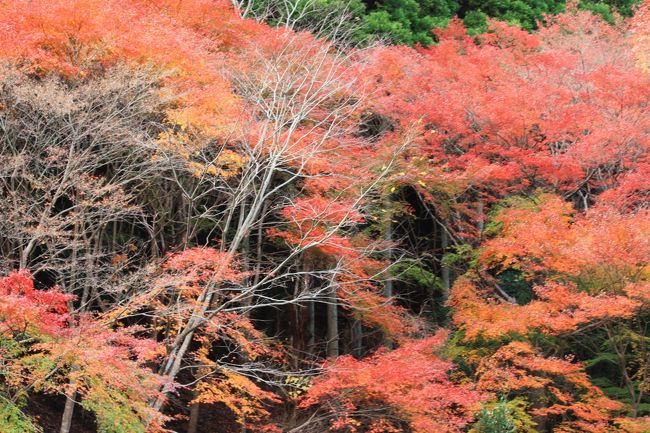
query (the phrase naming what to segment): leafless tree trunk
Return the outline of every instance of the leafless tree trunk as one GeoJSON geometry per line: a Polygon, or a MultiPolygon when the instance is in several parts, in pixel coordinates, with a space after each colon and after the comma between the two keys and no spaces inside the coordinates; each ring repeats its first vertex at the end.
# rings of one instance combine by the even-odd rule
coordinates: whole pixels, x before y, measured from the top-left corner
{"type": "MultiPolygon", "coordinates": [[[[391,243],[393,242],[393,223],[392,221],[393,217],[391,207],[391,199],[387,199],[388,205],[383,209],[386,210],[386,218],[385,225],[386,223],[384,238],[387,241],[391,243]]],[[[387,298],[392,298],[394,294],[393,284],[393,280],[389,274],[386,280],[384,286],[384,296],[387,298]]],[[[390,263],[392,260],[392,247],[388,247],[386,254],[386,258],[390,263]]]]}
{"type": "Polygon", "coordinates": [[[61,425],[60,429],[60,433],[69,433],[71,429],[73,416],[74,412],[74,408],[76,403],[75,400],[77,395],[76,391],[70,391],[66,396],[66,400],[62,417],[61,425]]]}
{"type": "MultiPolygon", "coordinates": [[[[75,313],[96,309],[102,310],[122,300],[126,293],[120,285],[129,263],[128,240],[118,243],[110,232],[136,223],[144,215],[135,191],[144,190],[157,168],[151,157],[151,145],[158,133],[146,128],[156,128],[152,113],[164,105],[155,87],[156,75],[145,69],[141,71],[116,67],[97,79],[69,85],[50,78],[35,80],[18,72],[7,74],[0,92],[0,137],[0,200],[12,205],[0,207],[0,243],[4,248],[0,272],[17,267],[48,277],[47,284],[56,284],[64,291],[77,296],[78,301],[70,301],[71,310],[75,313]]],[[[60,433],[69,432],[74,412],[76,392],[68,393],[61,424],[60,433]]]]}
{"type": "Polygon", "coordinates": [[[482,238],[485,225],[485,216],[484,203],[483,199],[478,198],[478,202],[477,207],[478,218],[478,222],[477,226],[479,237],[481,237],[482,238]]]}
{"type": "MultiPolygon", "coordinates": [[[[449,296],[451,284],[451,274],[449,266],[443,262],[441,264],[441,276],[443,287],[443,296],[445,299],[449,296]]],[[[442,226],[441,235],[441,254],[443,255],[446,253],[449,246],[449,238],[446,229],[442,226]]]]}
{"type": "Polygon", "coordinates": [[[308,316],[307,331],[308,335],[307,348],[307,352],[310,356],[314,354],[316,341],[315,339],[316,335],[315,316],[315,301],[307,301],[308,311],[308,316]]]}
{"type": "Polygon", "coordinates": [[[188,423],[187,433],[197,433],[198,424],[199,420],[200,412],[200,403],[193,403],[190,408],[190,415],[188,423]]]}
{"type": "Polygon", "coordinates": [[[351,325],[352,343],[352,351],[354,356],[360,358],[363,354],[363,331],[362,324],[360,320],[354,320],[351,325]]]}
{"type": "Polygon", "coordinates": [[[338,302],[335,295],[331,295],[328,300],[327,305],[327,349],[326,353],[328,358],[333,358],[339,356],[339,340],[338,317],[338,302]]]}

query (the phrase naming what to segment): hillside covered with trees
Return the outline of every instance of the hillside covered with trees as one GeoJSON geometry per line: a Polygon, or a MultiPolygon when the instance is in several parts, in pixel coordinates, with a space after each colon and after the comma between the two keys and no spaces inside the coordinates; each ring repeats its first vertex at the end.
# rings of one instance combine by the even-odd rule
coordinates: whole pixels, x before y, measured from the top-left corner
{"type": "Polygon", "coordinates": [[[0,9],[0,433],[649,433],[650,421],[650,2],[525,0],[3,0],[0,9]]]}

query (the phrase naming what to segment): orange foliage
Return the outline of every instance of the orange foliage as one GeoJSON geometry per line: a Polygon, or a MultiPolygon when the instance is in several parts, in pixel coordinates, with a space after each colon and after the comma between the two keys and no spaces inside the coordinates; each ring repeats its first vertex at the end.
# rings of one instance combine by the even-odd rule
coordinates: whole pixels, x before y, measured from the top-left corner
{"type": "Polygon", "coordinates": [[[525,305],[519,305],[504,301],[490,295],[489,291],[480,289],[467,277],[462,277],[454,286],[453,295],[449,302],[454,308],[454,323],[465,331],[466,338],[471,339],[481,336],[488,338],[499,338],[512,333],[526,335],[533,330],[538,330],[551,335],[560,335],[570,333],[593,323],[605,323],[605,321],[632,317],[640,303],[625,296],[603,295],[592,296],[571,286],[551,282],[544,286],[537,286],[534,291],[538,298],[525,305]]]}
{"type": "Polygon", "coordinates": [[[650,2],[646,0],[641,2],[640,7],[636,10],[630,26],[631,36],[631,45],[637,62],[640,68],[641,68],[647,72],[650,68],[650,2]]]}
{"type": "Polygon", "coordinates": [[[266,406],[271,403],[277,403],[281,401],[272,393],[262,389],[250,379],[243,375],[229,370],[224,370],[198,383],[195,389],[196,397],[192,402],[209,404],[220,403],[225,405],[235,416],[238,423],[250,431],[271,432],[280,432],[278,428],[266,422],[270,414],[266,406]]]}
{"type": "MultiPolygon", "coordinates": [[[[586,215],[572,218],[572,207],[557,196],[543,195],[533,209],[522,207],[509,208],[500,213],[496,221],[502,225],[502,232],[498,238],[488,241],[484,246],[481,258],[487,266],[518,267],[530,273],[549,271],[574,276],[600,269],[606,272],[615,270],[631,276],[648,272],[650,248],[646,240],[650,237],[650,215],[645,208],[631,213],[622,213],[611,207],[603,206],[590,209],[586,215]]],[[[616,285],[607,289],[613,292],[621,288],[619,282],[611,281],[616,285]]]]}
{"type": "MultiPolygon", "coordinates": [[[[181,156],[192,173],[231,180],[245,169],[250,154],[282,156],[271,171],[297,171],[299,197],[281,211],[285,225],[266,232],[333,271],[338,296],[354,315],[403,345],[392,351],[383,348],[363,361],[347,356],[329,363],[325,375],[316,379],[299,406],[324,408],[334,421],[325,427],[335,432],[462,432],[488,393],[514,393],[534,399],[533,415],[563,418],[556,432],[617,432],[617,424],[630,431],[644,431],[645,420],[613,420],[612,413],[622,409],[588,381],[580,363],[541,356],[530,344],[516,341],[501,347],[479,364],[477,388],[450,380],[453,365],[438,355],[447,333],[415,341],[408,338],[422,330],[422,324],[379,293],[378,281],[387,264],[375,257],[389,246],[356,232],[367,221],[361,197],[404,142],[408,142],[388,182],[414,187],[460,237],[478,239],[477,225],[485,216],[476,210],[477,199],[489,206],[504,196],[543,189],[581,200],[586,212],[580,215],[558,195],[542,194],[534,205],[506,207],[496,218],[499,234],[482,245],[476,271],[457,280],[449,303],[454,309],[454,323],[468,339],[524,337],[533,331],[556,336],[630,317],[650,303],[650,214],[647,208],[650,130],[648,55],[650,51],[650,1],[645,1],[628,28],[622,22],[611,27],[590,13],[573,10],[552,18],[534,35],[500,22],[489,22],[490,32],[470,38],[458,18],[436,33],[440,43],[427,48],[379,47],[349,53],[356,66],[329,54],[329,47],[308,33],[296,33],[240,18],[228,0],[14,0],[0,3],[0,59],[34,77],[57,76],[71,83],[86,80],[122,63],[133,68],[149,68],[168,104],[157,150],[181,156]],[[309,115],[289,129],[294,107],[273,106],[262,91],[272,74],[293,77],[281,90],[292,102],[311,97],[309,115]],[[521,270],[533,287],[533,300],[524,306],[511,302],[491,275],[510,269],[521,270]],[[390,117],[390,131],[372,141],[359,132],[362,113],[390,117]],[[204,165],[192,159],[208,144],[224,145],[216,159],[204,165]],[[334,76],[353,79],[314,91],[334,76]],[[315,58],[320,70],[304,67],[315,58]],[[247,142],[255,152],[242,152],[247,142]]],[[[90,403],[112,398],[107,388],[126,395],[137,417],[157,425],[159,418],[148,406],[164,384],[146,367],[162,350],[154,341],[136,338],[139,328],[113,330],[92,315],[72,319],[67,305],[73,299],[56,289],[37,291],[27,273],[14,273],[0,280],[0,332],[3,336],[34,335],[29,356],[6,362],[14,387],[30,381],[36,390],[55,392],[79,391],[90,403]],[[33,367],[38,359],[46,359],[60,374],[33,367]]],[[[214,353],[221,343],[233,343],[242,359],[282,358],[248,317],[240,313],[247,274],[235,255],[211,248],[192,248],[169,256],[153,290],[133,299],[119,314],[148,308],[159,314],[153,327],[168,326],[166,341],[177,339],[183,324],[197,321],[191,354],[207,375],[196,387],[196,402],[225,404],[248,429],[273,429],[261,422],[278,398],[245,376],[219,365],[214,353]]],[[[124,256],[115,255],[114,264],[124,263],[124,256]]]]}
{"type": "MultiPolygon", "coordinates": [[[[232,254],[209,248],[195,247],[169,256],[164,266],[165,274],[161,276],[158,284],[164,287],[173,287],[174,293],[179,293],[184,300],[183,308],[176,308],[176,296],[168,297],[168,293],[158,293],[155,301],[147,304],[156,308],[160,317],[176,328],[177,324],[191,320],[195,314],[195,308],[201,307],[201,298],[207,292],[214,296],[215,311],[201,323],[192,340],[199,345],[190,355],[194,361],[200,378],[195,387],[195,403],[222,403],[234,414],[238,423],[253,431],[275,431],[274,425],[266,422],[270,414],[265,405],[279,402],[273,393],[264,390],[243,374],[222,365],[220,360],[215,360],[214,351],[221,348],[236,347],[237,357],[254,362],[264,359],[282,362],[282,352],[274,347],[262,331],[256,329],[250,317],[238,311],[238,306],[251,301],[244,298],[240,287],[247,274],[238,270],[240,266],[232,254]]],[[[169,340],[176,337],[173,330],[166,335],[169,340]]]]}
{"type": "Polygon", "coordinates": [[[173,126],[179,126],[185,134],[161,134],[160,148],[178,153],[187,159],[204,137],[231,138],[243,133],[242,126],[248,122],[244,112],[244,101],[235,93],[230,71],[255,70],[252,51],[278,52],[293,34],[283,29],[273,29],[256,21],[241,19],[230,2],[225,0],[150,0],[142,1],[120,0],[101,1],[97,0],[20,0],[0,4],[0,21],[3,25],[0,35],[0,57],[18,67],[28,74],[57,74],[72,81],[94,76],[119,63],[126,63],[134,67],[150,67],[161,79],[161,91],[169,100],[166,120],[173,126]]]}
{"type": "Polygon", "coordinates": [[[229,253],[219,251],[213,248],[194,247],[169,256],[163,268],[180,275],[190,284],[207,283],[221,283],[225,281],[239,282],[247,275],[238,271],[239,265],[236,259],[229,253]]]}
{"type": "Polygon", "coordinates": [[[546,358],[538,354],[530,344],[521,342],[512,342],[497,350],[493,355],[483,360],[477,372],[479,379],[477,385],[478,389],[491,392],[510,393],[526,396],[543,405],[532,410],[532,415],[545,416],[562,416],[564,421],[552,431],[557,432],[611,433],[619,431],[613,424],[611,413],[623,408],[622,404],[609,399],[596,387],[591,384],[588,377],[580,364],[572,363],[570,359],[546,358]]]}
{"type": "MultiPolygon", "coordinates": [[[[413,50],[403,47],[378,47],[370,52],[360,74],[365,78],[364,85],[372,89],[374,111],[393,119],[401,130],[413,129],[419,132],[414,147],[405,160],[400,182],[412,185],[448,219],[445,209],[452,207],[476,222],[473,211],[477,197],[487,203],[513,193],[529,193],[538,187],[568,195],[581,191],[593,195],[607,189],[610,202],[623,202],[632,209],[647,202],[647,161],[650,118],[646,109],[650,75],[634,67],[635,60],[630,53],[627,29],[623,23],[611,26],[592,14],[573,10],[550,18],[535,35],[498,22],[491,22],[488,33],[474,38],[468,37],[461,23],[453,22],[438,35],[440,42],[425,49],[413,50]]],[[[476,227],[456,218],[453,228],[469,238],[476,234],[476,227]]],[[[648,33],[643,18],[635,18],[639,32],[648,33]]]]}
{"type": "Polygon", "coordinates": [[[650,275],[650,246],[647,241],[650,236],[650,221],[647,210],[639,210],[633,213],[620,213],[609,207],[592,208],[586,215],[572,216],[571,206],[555,196],[543,196],[534,207],[513,207],[502,211],[497,218],[501,230],[499,236],[486,242],[481,252],[479,266],[486,270],[492,268],[498,271],[511,268],[523,270],[530,279],[547,278],[545,283],[534,287],[535,300],[525,305],[517,305],[505,300],[492,290],[482,288],[471,275],[458,280],[455,285],[450,304],[455,307],[454,322],[466,330],[468,339],[482,334],[490,339],[512,333],[524,334],[533,329],[556,335],[572,332],[588,324],[631,317],[647,300],[647,280],[650,275]]]}
{"type": "Polygon", "coordinates": [[[379,280],[388,263],[370,257],[373,253],[389,246],[386,242],[375,242],[362,235],[346,236],[345,230],[364,222],[364,218],[358,209],[359,205],[339,197],[329,199],[319,195],[315,195],[308,198],[298,199],[290,206],[283,208],[282,213],[288,224],[287,230],[271,229],[267,232],[272,236],[280,238],[292,246],[305,249],[307,254],[314,255],[315,251],[327,258],[326,261],[337,267],[335,280],[338,296],[366,325],[379,327],[387,338],[399,340],[420,330],[423,324],[416,319],[410,317],[404,308],[392,304],[390,300],[379,294],[381,288],[373,282],[379,280]]]}
{"type": "Polygon", "coordinates": [[[409,342],[394,351],[381,350],[367,359],[357,360],[349,356],[340,358],[330,365],[325,376],[316,380],[301,403],[301,407],[323,406],[335,417],[329,426],[330,431],[370,432],[374,433],[403,431],[406,425],[415,433],[435,432],[446,433],[459,432],[472,420],[472,416],[484,397],[468,384],[454,384],[447,374],[453,369],[453,365],[434,354],[444,343],[447,333],[440,332],[434,336],[422,340],[409,342]]]}

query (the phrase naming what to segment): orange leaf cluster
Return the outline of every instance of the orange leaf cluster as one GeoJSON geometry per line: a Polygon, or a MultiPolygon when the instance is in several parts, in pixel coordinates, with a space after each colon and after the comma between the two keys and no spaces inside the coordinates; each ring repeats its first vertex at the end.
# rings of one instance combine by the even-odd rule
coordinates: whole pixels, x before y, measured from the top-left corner
{"type": "Polygon", "coordinates": [[[534,287],[535,300],[525,305],[518,305],[503,299],[493,290],[481,289],[476,277],[468,276],[457,281],[450,302],[455,308],[454,322],[467,331],[467,337],[473,338],[481,334],[489,338],[501,337],[509,333],[525,334],[534,329],[556,335],[572,332],[586,325],[631,317],[640,308],[647,303],[647,282],[650,275],[650,218],[647,210],[642,209],[632,213],[621,213],[610,207],[594,207],[586,215],[572,216],[571,206],[555,196],[545,195],[533,206],[514,207],[503,210],[496,219],[501,228],[499,236],[486,242],[481,252],[479,266],[484,270],[520,269],[532,280],[545,282],[534,287]]]}
{"type": "Polygon", "coordinates": [[[532,414],[540,416],[562,416],[564,420],[554,431],[561,432],[610,433],[620,431],[612,423],[611,412],[622,409],[623,405],[607,398],[600,390],[592,384],[580,364],[572,363],[569,359],[547,358],[538,354],[530,344],[521,342],[512,342],[497,350],[492,356],[483,360],[477,372],[479,379],[477,386],[480,390],[493,392],[506,393],[510,392],[527,397],[544,406],[533,409],[532,414]]]}
{"type": "MultiPolygon", "coordinates": [[[[404,174],[400,180],[410,184],[441,209],[450,205],[475,222],[472,210],[477,197],[489,202],[513,193],[528,193],[539,187],[569,195],[580,191],[607,192],[607,199],[632,209],[647,203],[648,134],[650,117],[646,108],[650,76],[636,67],[625,22],[609,25],[594,15],[574,9],[550,18],[534,35],[503,23],[491,22],[487,33],[470,38],[459,21],[451,21],[446,30],[438,32],[439,43],[425,49],[413,50],[403,47],[378,47],[370,52],[360,74],[366,86],[373,89],[373,109],[396,122],[402,130],[414,129],[418,133],[413,152],[406,158],[404,174]]],[[[635,19],[633,38],[647,37],[647,2],[635,19]]],[[[462,224],[462,220],[454,222],[465,237],[476,235],[476,229],[462,224]]]]}
{"type": "Polygon", "coordinates": [[[444,433],[460,432],[472,420],[472,416],[484,397],[468,384],[454,384],[448,376],[454,365],[434,354],[439,350],[448,335],[444,332],[439,332],[435,336],[407,343],[393,351],[381,350],[367,359],[357,360],[349,356],[340,358],[330,365],[325,376],[316,380],[301,403],[302,408],[318,404],[327,406],[334,418],[329,427],[331,431],[364,431],[376,433],[404,431],[405,426],[417,433],[437,432],[444,433]],[[370,410],[373,416],[364,416],[370,410]]]}
{"type": "MultiPolygon", "coordinates": [[[[0,306],[0,329],[5,337],[17,333],[16,344],[24,346],[21,351],[0,352],[6,374],[5,380],[13,387],[27,386],[36,390],[52,393],[62,393],[79,392],[88,402],[104,409],[119,406],[128,398],[131,407],[125,411],[136,423],[149,424],[153,432],[165,418],[148,405],[152,396],[157,396],[163,380],[148,368],[147,363],[156,359],[161,353],[161,348],[155,341],[136,337],[138,327],[111,329],[92,315],[85,315],[76,321],[69,315],[68,304],[70,297],[56,290],[35,290],[29,274],[25,272],[16,272],[0,279],[0,291],[3,296],[0,306]]],[[[103,411],[97,412],[101,423],[103,411]]]]}

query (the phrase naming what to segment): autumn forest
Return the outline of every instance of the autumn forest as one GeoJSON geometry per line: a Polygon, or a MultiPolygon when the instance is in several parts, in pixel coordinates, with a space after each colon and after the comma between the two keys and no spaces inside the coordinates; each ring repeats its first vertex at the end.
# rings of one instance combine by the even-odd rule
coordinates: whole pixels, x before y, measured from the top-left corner
{"type": "Polygon", "coordinates": [[[466,0],[0,0],[0,433],[650,433],[650,1],[466,0]]]}

